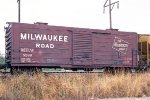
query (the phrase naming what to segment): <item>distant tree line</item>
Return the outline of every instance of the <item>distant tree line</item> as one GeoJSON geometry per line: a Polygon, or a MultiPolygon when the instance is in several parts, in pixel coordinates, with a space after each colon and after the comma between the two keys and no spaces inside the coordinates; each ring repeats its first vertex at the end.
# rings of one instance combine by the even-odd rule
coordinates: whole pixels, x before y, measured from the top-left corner
{"type": "Polygon", "coordinates": [[[0,54],[0,64],[4,64],[5,62],[5,57],[4,56],[0,54]]]}

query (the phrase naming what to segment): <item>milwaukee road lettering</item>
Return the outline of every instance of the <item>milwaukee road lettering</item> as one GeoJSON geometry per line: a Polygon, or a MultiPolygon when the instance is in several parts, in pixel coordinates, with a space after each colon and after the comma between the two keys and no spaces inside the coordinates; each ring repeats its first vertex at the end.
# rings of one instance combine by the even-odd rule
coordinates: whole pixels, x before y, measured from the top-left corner
{"type": "Polygon", "coordinates": [[[43,34],[29,33],[20,33],[20,40],[24,40],[39,41],[43,41],[43,43],[39,42],[41,43],[36,42],[38,43],[35,43],[35,48],[54,48],[55,47],[54,42],[64,42],[64,43],[68,42],[68,36],[64,35],[55,35],[43,34]],[[47,41],[46,43],[44,42],[47,41]],[[54,43],[51,43],[52,42],[54,43]]]}
{"type": "Polygon", "coordinates": [[[129,43],[117,37],[115,37],[114,40],[112,47],[114,49],[117,51],[122,52],[120,53],[126,54],[129,44],[129,43]]]}

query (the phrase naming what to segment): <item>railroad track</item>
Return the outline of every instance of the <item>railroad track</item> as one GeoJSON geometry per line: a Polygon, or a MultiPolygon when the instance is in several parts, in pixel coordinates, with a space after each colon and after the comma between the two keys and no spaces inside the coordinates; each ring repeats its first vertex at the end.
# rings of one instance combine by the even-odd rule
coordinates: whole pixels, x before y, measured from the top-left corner
{"type": "MultiPolygon", "coordinates": [[[[65,70],[63,69],[61,70],[59,69],[60,70],[56,69],[47,70],[49,69],[45,69],[39,72],[41,73],[41,72],[45,74],[45,75],[56,74],[81,74],[85,75],[94,74],[100,74],[101,75],[105,73],[104,69],[103,69],[99,70],[101,69],[97,70],[90,71],[80,70],[75,71],[69,70],[65,70]]],[[[13,76],[10,71],[10,69],[1,69],[0,72],[0,78],[4,78],[13,76]]],[[[17,73],[13,75],[19,74],[21,75],[22,74],[25,73],[33,75],[33,74],[37,72],[28,71],[30,72],[26,71],[22,71],[21,74],[20,73],[17,73]]],[[[131,73],[138,73],[135,71],[131,71],[131,73]]],[[[150,68],[149,70],[143,72],[149,72],[150,72],[150,68]]],[[[105,72],[107,73],[111,73],[114,74],[112,72],[105,72]]],[[[142,72],[144,71],[140,71],[142,72]]]]}
{"type": "MultiPolygon", "coordinates": [[[[45,75],[56,74],[81,74],[85,75],[92,74],[103,74],[103,70],[97,70],[89,71],[79,70],[75,71],[69,70],[44,70],[40,72],[41,74],[41,72],[45,74],[45,75]]],[[[10,69],[6,70],[2,69],[0,71],[0,78],[4,78],[12,76],[11,71],[10,73],[10,69]]],[[[35,73],[33,72],[29,71],[31,72],[25,71],[25,72],[21,72],[22,75],[22,73],[24,73],[31,74],[31,75],[35,73]]],[[[16,75],[21,73],[15,73],[17,74],[13,74],[16,75]]]]}

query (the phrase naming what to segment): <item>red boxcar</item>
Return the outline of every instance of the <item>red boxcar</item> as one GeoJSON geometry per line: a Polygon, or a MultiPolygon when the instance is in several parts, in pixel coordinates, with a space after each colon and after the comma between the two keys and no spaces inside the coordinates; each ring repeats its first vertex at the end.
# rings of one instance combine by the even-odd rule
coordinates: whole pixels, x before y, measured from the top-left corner
{"type": "Polygon", "coordinates": [[[52,26],[46,24],[46,23],[42,24],[38,23],[33,24],[19,23],[9,23],[7,28],[6,29],[6,61],[8,65],[13,66],[28,66],[33,67],[31,66],[48,67],[52,67],[75,68],[90,68],[113,67],[136,67],[137,65],[137,52],[138,48],[137,43],[137,33],[133,32],[124,32],[116,30],[100,30],[96,29],[74,28],[70,27],[52,26]]]}

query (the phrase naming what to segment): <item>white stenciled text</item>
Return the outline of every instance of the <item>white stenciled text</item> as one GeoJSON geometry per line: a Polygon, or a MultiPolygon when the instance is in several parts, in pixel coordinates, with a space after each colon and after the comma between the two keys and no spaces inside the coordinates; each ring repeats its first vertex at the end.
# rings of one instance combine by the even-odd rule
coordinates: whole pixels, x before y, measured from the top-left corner
{"type": "MultiPolygon", "coordinates": [[[[35,46],[35,48],[44,48],[42,49],[47,48],[54,48],[55,47],[55,43],[58,42],[64,42],[64,43],[68,42],[68,36],[66,35],[60,35],[56,34],[58,35],[51,34],[47,34],[33,33],[27,33],[24,32],[20,33],[20,40],[27,40],[25,41],[29,40],[32,41],[36,41],[38,42],[33,42],[33,43],[35,46]],[[43,43],[41,42],[39,41],[43,41],[43,43]]],[[[26,52],[28,50],[21,50],[26,52]]]]}

